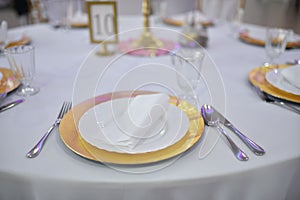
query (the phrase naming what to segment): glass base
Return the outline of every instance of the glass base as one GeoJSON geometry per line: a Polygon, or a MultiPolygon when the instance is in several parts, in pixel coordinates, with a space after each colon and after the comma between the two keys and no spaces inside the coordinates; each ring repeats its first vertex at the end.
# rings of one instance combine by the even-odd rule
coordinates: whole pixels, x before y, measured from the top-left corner
{"type": "Polygon", "coordinates": [[[198,98],[196,96],[192,95],[179,95],[179,99],[187,102],[197,109],[198,111],[199,109],[199,105],[198,98]]]}
{"type": "Polygon", "coordinates": [[[22,97],[27,96],[31,96],[36,94],[41,90],[37,87],[33,87],[31,86],[29,87],[20,87],[17,91],[17,95],[20,96],[24,96],[22,97]]]}

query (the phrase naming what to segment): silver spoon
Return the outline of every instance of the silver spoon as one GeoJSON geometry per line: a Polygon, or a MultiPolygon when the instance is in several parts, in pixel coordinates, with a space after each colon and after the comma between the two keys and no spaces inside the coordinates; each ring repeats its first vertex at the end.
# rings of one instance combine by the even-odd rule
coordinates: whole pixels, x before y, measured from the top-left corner
{"type": "Polygon", "coordinates": [[[206,105],[203,106],[206,108],[210,108],[211,110],[210,116],[206,115],[212,119],[218,119],[219,121],[219,122],[232,131],[244,142],[253,153],[260,156],[265,154],[265,150],[249,138],[240,131],[224,116],[219,112],[213,106],[204,104],[206,105]]]}
{"type": "Polygon", "coordinates": [[[227,134],[224,129],[220,126],[219,121],[219,119],[213,119],[212,117],[213,109],[208,105],[206,104],[201,107],[201,112],[205,122],[208,126],[218,127],[217,128],[219,131],[225,138],[229,146],[237,159],[241,161],[246,161],[250,158],[233,142],[233,141],[227,134]]]}
{"type": "Polygon", "coordinates": [[[300,63],[300,59],[295,59],[295,60],[291,62],[292,61],[290,61],[285,64],[294,65],[299,65],[300,63]]]}

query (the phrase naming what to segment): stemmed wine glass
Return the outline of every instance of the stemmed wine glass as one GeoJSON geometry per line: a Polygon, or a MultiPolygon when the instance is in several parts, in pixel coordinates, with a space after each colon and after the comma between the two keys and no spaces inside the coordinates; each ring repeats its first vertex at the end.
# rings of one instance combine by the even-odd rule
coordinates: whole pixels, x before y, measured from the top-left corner
{"type": "Polygon", "coordinates": [[[55,28],[61,28],[64,30],[69,30],[71,26],[71,19],[73,16],[74,0],[45,0],[44,3],[47,13],[49,19],[49,23],[55,28]]]}
{"type": "Polygon", "coordinates": [[[34,77],[35,73],[35,65],[34,48],[33,46],[21,45],[22,46],[17,46],[9,48],[5,50],[5,54],[8,60],[11,69],[15,77],[21,81],[22,82],[22,86],[17,90],[17,94],[20,96],[30,96],[35,94],[39,92],[39,88],[31,86],[30,84],[34,77]]]}
{"type": "Polygon", "coordinates": [[[154,23],[156,24],[162,21],[163,19],[166,15],[167,2],[164,0],[161,0],[157,1],[151,1],[151,8],[152,14],[154,17],[154,23]]]}
{"type": "Polygon", "coordinates": [[[282,54],[284,53],[289,37],[291,37],[292,33],[294,33],[290,30],[287,30],[275,28],[268,28],[266,31],[266,37],[265,48],[267,56],[269,60],[266,64],[265,62],[265,66],[275,66],[273,62],[275,58],[277,58],[282,54]]]}
{"type": "Polygon", "coordinates": [[[181,93],[179,96],[180,99],[188,102],[197,107],[198,99],[198,97],[196,91],[195,91],[198,87],[200,83],[201,78],[201,74],[200,73],[205,55],[203,50],[199,48],[186,48],[182,47],[173,52],[172,57],[172,62],[175,67],[176,71],[177,82],[180,89],[181,89],[181,93]]]}

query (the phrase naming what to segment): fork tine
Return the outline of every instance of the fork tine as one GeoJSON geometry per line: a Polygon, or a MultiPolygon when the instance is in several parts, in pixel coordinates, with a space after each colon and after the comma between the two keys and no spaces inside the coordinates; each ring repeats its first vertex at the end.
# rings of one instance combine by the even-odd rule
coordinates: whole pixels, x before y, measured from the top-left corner
{"type": "Polygon", "coordinates": [[[71,102],[67,102],[66,110],[65,110],[64,114],[68,112],[71,108],[72,104],[71,102]]]}
{"type": "Polygon", "coordinates": [[[64,112],[66,106],[66,102],[64,102],[61,108],[57,118],[61,118],[64,112]]]}
{"type": "Polygon", "coordinates": [[[68,112],[71,108],[72,103],[71,102],[67,102],[67,104],[64,114],[68,112]]]}
{"type": "Polygon", "coordinates": [[[60,119],[63,117],[66,112],[70,110],[72,103],[70,102],[64,102],[58,116],[59,120],[60,119]]]}
{"type": "Polygon", "coordinates": [[[66,113],[71,109],[72,105],[71,101],[70,103],[69,101],[65,112],[66,113]]]}

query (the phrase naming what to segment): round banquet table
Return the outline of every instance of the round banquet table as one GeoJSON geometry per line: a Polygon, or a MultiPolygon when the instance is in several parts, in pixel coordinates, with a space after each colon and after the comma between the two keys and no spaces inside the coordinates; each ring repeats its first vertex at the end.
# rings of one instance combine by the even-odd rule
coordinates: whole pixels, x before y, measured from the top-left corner
{"type": "MultiPolygon", "coordinates": [[[[274,200],[300,200],[300,130],[299,115],[271,104],[262,101],[251,88],[248,79],[248,74],[252,69],[261,65],[266,59],[264,48],[243,43],[230,35],[226,24],[219,24],[209,29],[209,41],[207,51],[216,64],[224,85],[226,97],[223,102],[226,108],[226,116],[248,136],[266,149],[265,156],[256,156],[236,137],[230,133],[235,141],[250,157],[248,162],[237,161],[223,139],[219,139],[214,147],[206,156],[199,158],[199,153],[203,139],[177,159],[167,164],[156,163],[144,166],[121,166],[107,165],[85,159],[77,155],[65,146],[59,135],[59,130],[55,129],[47,141],[42,152],[37,158],[29,159],[25,157],[26,152],[39,140],[42,135],[53,122],[63,101],[72,99],[74,83],[83,62],[96,45],[89,42],[89,34],[87,29],[76,29],[64,30],[54,29],[47,24],[39,24],[11,29],[8,33],[25,34],[29,36],[36,50],[36,77],[32,83],[41,87],[37,95],[26,98],[25,102],[0,114],[1,139],[0,144],[0,200],[8,200],[87,199],[91,200],[98,199],[146,199],[194,199],[229,200],[240,199],[251,200],[255,199],[274,200]]],[[[134,16],[123,16],[119,18],[119,32],[141,27],[142,18],[134,16]]],[[[166,62],[170,59],[168,55],[153,58],[137,57],[125,55],[126,62],[122,62],[124,69],[128,70],[133,63],[143,63],[145,59],[166,62]]],[[[276,62],[283,63],[300,58],[300,49],[287,50],[276,62]]],[[[96,69],[100,68],[108,62],[109,57],[98,57],[96,69]]],[[[0,59],[0,67],[10,68],[6,59],[3,55],[0,59]]],[[[205,127],[205,133],[218,134],[216,129],[205,127]]],[[[18,98],[14,92],[7,97],[6,102],[18,98]]],[[[157,26],[180,31],[180,28],[157,24],[157,26]]],[[[104,87],[103,93],[111,91],[109,87],[104,87]]],[[[86,99],[91,96],[82,94],[86,99]]]]}

